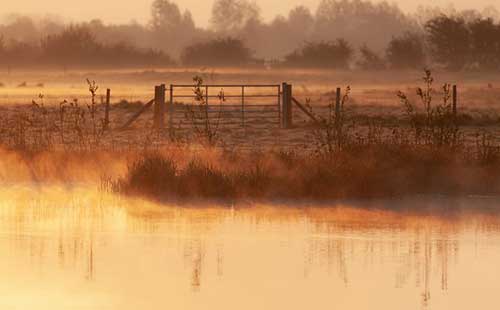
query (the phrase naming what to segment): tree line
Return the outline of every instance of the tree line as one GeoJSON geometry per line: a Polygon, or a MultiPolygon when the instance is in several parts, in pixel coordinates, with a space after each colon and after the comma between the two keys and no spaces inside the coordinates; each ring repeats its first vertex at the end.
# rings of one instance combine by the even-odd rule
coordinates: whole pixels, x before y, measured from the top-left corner
{"type": "Polygon", "coordinates": [[[322,0],[315,13],[303,6],[292,8],[287,16],[279,16],[268,22],[263,21],[260,8],[254,2],[247,0],[215,0],[209,27],[203,28],[196,26],[189,10],[182,11],[175,2],[168,0],[155,0],[151,7],[151,16],[147,26],[136,23],[119,25],[105,24],[99,20],[67,25],[55,19],[37,20],[21,16],[12,17],[0,25],[0,64],[27,65],[39,64],[73,66],[142,66],[146,65],[165,66],[179,65],[198,66],[261,66],[267,63],[276,66],[289,67],[381,70],[385,68],[420,68],[427,65],[441,66],[450,70],[472,69],[493,70],[500,68],[500,14],[493,8],[483,11],[446,11],[436,8],[421,8],[413,14],[405,14],[396,6],[382,2],[377,4],[361,0],[322,0]]]}

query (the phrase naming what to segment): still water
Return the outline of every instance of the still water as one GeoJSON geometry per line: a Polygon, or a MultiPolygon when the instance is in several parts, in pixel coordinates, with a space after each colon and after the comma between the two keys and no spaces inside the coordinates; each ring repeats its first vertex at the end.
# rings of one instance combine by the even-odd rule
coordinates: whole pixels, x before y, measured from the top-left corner
{"type": "Polygon", "coordinates": [[[495,211],[500,202],[492,198],[470,198],[450,201],[445,199],[376,202],[361,204],[340,204],[329,207],[300,207],[260,206],[232,208],[203,207],[199,208],[160,206],[138,200],[129,200],[97,193],[92,190],[80,189],[7,187],[0,192],[0,309],[218,309],[456,309],[500,309],[500,218],[495,211]],[[408,202],[414,210],[418,205],[426,212],[382,211],[391,208],[401,209],[408,202]],[[437,215],[433,209],[448,210],[437,215]]]}

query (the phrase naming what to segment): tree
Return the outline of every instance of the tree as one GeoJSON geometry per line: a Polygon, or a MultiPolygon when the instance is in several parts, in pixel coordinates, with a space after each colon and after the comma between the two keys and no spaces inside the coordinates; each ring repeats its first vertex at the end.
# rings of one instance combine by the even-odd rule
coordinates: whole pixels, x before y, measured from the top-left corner
{"type": "Polygon", "coordinates": [[[322,0],[319,4],[316,12],[315,29],[312,37],[316,40],[331,40],[338,37],[347,38],[353,44],[360,45],[364,43],[376,49],[381,49],[385,47],[391,37],[402,34],[406,31],[412,31],[416,29],[416,23],[405,14],[395,5],[390,5],[386,2],[376,3],[372,1],[360,0],[322,0]]]}
{"type": "Polygon", "coordinates": [[[200,43],[197,43],[189,46],[184,49],[181,56],[182,63],[185,65],[198,66],[241,66],[248,65],[252,60],[252,53],[250,49],[246,47],[242,41],[234,38],[226,37],[228,38],[222,38],[200,43]]]}
{"type": "Polygon", "coordinates": [[[357,63],[360,68],[366,70],[380,70],[385,68],[386,66],[384,59],[374,51],[371,49],[365,44],[360,48],[361,59],[357,63]]]}
{"type": "Polygon", "coordinates": [[[292,31],[296,33],[305,34],[310,33],[314,24],[314,18],[308,8],[304,6],[297,6],[289,12],[288,18],[288,22],[292,31]]]}
{"type": "Polygon", "coordinates": [[[296,67],[321,68],[325,68],[348,69],[350,63],[353,55],[354,51],[345,39],[338,39],[333,42],[327,42],[323,41],[314,43],[308,43],[303,47],[298,49],[286,56],[284,64],[287,66],[296,67]]]}
{"type": "Polygon", "coordinates": [[[197,30],[191,14],[187,9],[184,13],[182,13],[176,3],[169,0],[155,0],[152,5],[151,10],[151,16],[150,27],[152,30],[152,37],[154,41],[154,47],[164,50],[168,50],[171,54],[179,54],[183,47],[193,40],[197,35],[197,30]]]}
{"type": "Polygon", "coordinates": [[[181,14],[180,10],[176,3],[172,2],[168,0],[156,0],[152,3],[151,10],[151,19],[150,24],[153,30],[158,31],[174,31],[182,24],[183,18],[181,14]]]}
{"type": "Polygon", "coordinates": [[[216,0],[213,5],[212,10],[211,23],[215,31],[223,33],[231,33],[240,30],[251,20],[260,20],[260,9],[255,2],[251,2],[247,0],[216,0]]]}
{"type": "Polygon", "coordinates": [[[3,56],[5,53],[6,48],[5,47],[5,42],[4,37],[1,33],[0,36],[0,56],[3,56]]]}
{"type": "Polygon", "coordinates": [[[105,43],[98,41],[92,32],[87,26],[70,26],[61,33],[47,36],[42,42],[41,60],[49,64],[68,65],[99,66],[132,65],[158,64],[165,65],[169,65],[174,64],[172,60],[167,54],[149,49],[140,49],[132,45],[125,42],[105,43]]]}
{"type": "Polygon", "coordinates": [[[56,62],[65,64],[79,59],[83,61],[90,58],[94,58],[102,47],[97,41],[95,37],[87,27],[77,26],[70,26],[59,34],[47,36],[42,42],[42,52],[44,59],[50,62],[56,62]]]}
{"type": "Polygon", "coordinates": [[[466,65],[470,57],[470,45],[471,47],[470,33],[464,18],[460,17],[450,17],[442,15],[428,21],[425,25],[425,29],[427,33],[427,40],[430,46],[430,51],[436,61],[444,65],[451,70],[460,70],[466,65]]]}
{"type": "Polygon", "coordinates": [[[469,23],[468,27],[470,31],[471,41],[471,59],[478,68],[488,70],[500,68],[500,25],[495,23],[490,17],[485,19],[477,19],[469,23]]]}
{"type": "Polygon", "coordinates": [[[425,49],[423,40],[421,36],[415,33],[408,32],[401,36],[392,38],[386,49],[386,58],[391,68],[398,69],[420,69],[425,66],[425,49]]]}
{"type": "Polygon", "coordinates": [[[9,40],[14,39],[12,40],[27,42],[33,42],[39,39],[40,34],[36,25],[32,18],[25,16],[20,16],[14,15],[9,18],[11,22],[5,25],[0,25],[0,32],[9,40]]]}

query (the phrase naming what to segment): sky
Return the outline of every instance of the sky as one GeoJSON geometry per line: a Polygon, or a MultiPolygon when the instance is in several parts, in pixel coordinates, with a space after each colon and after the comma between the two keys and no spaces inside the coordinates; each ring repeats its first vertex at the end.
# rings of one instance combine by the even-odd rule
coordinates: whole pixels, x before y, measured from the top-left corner
{"type": "MultiPolygon", "coordinates": [[[[150,4],[154,0],[1,0],[0,11],[0,17],[12,13],[18,13],[30,15],[44,16],[48,14],[61,16],[66,20],[72,20],[79,21],[99,18],[106,22],[117,23],[125,23],[134,20],[144,24],[148,20],[150,4]]],[[[456,9],[481,9],[487,6],[494,6],[500,10],[500,0],[427,0],[389,0],[390,3],[397,3],[404,11],[412,11],[419,5],[437,5],[446,7],[452,3],[456,9]]],[[[302,4],[308,6],[314,11],[321,0],[255,0],[262,9],[264,19],[268,20],[279,14],[286,15],[290,9],[297,5],[302,4]]],[[[176,2],[182,10],[189,9],[192,13],[198,26],[207,26],[210,16],[210,9],[214,0],[177,0],[176,2]]],[[[376,2],[382,0],[372,0],[376,2]]]]}

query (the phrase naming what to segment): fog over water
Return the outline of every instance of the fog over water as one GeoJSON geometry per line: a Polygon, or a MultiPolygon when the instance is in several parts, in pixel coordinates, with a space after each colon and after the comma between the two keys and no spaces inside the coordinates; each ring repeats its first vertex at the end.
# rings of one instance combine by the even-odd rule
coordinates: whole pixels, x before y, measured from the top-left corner
{"type": "MultiPolygon", "coordinates": [[[[0,309],[121,309],[201,309],[330,309],[334,307],[349,309],[426,309],[431,310],[484,308],[497,309],[500,304],[496,296],[499,272],[496,266],[500,257],[498,216],[493,214],[466,214],[467,207],[487,208],[499,205],[490,199],[444,199],[414,202],[423,207],[445,206],[454,211],[452,216],[415,215],[379,210],[364,210],[338,204],[330,208],[280,208],[269,206],[257,206],[253,208],[176,208],[114,197],[83,188],[70,191],[47,187],[37,190],[26,187],[6,187],[0,193],[0,271],[3,276],[0,280],[0,309]]],[[[406,203],[402,201],[385,201],[370,206],[383,208],[406,203]]]]}

